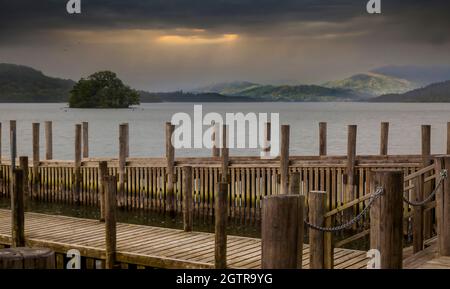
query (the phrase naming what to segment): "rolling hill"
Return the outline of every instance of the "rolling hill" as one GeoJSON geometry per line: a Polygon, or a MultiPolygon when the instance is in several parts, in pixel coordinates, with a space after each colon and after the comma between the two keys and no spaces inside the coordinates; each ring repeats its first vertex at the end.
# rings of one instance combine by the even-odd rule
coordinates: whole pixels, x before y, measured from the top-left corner
{"type": "Polygon", "coordinates": [[[450,102],[450,80],[445,82],[435,83],[422,88],[417,89],[401,94],[388,94],[377,97],[370,100],[372,102],[450,102]]]}
{"type": "Polygon", "coordinates": [[[450,67],[446,66],[385,66],[372,70],[372,72],[385,75],[394,77],[404,79],[417,84],[417,87],[422,87],[430,84],[435,83],[446,81],[450,79],[450,67]]]}

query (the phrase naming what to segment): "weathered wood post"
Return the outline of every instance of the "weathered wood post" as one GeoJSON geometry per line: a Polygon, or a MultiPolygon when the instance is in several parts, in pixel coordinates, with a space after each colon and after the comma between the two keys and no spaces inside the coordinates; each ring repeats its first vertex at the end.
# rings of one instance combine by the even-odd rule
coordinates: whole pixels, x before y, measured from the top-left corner
{"type": "Polygon", "coordinates": [[[299,239],[303,240],[303,236],[300,236],[299,228],[303,225],[303,220],[299,220],[304,208],[304,199],[297,195],[272,195],[264,197],[262,203],[262,224],[261,228],[262,248],[262,269],[296,269],[301,262],[298,258],[303,255],[299,247],[299,239]]]}
{"type": "Polygon", "coordinates": [[[105,182],[105,178],[109,175],[108,170],[108,166],[107,161],[102,161],[100,162],[99,163],[99,171],[98,176],[99,192],[100,212],[100,221],[103,222],[105,221],[105,195],[107,183],[105,182]]]}
{"type": "Polygon", "coordinates": [[[220,150],[217,144],[218,136],[219,133],[218,124],[216,124],[213,120],[211,124],[212,126],[212,130],[213,130],[211,135],[212,147],[212,157],[219,157],[220,155],[220,150]]]}
{"type": "Polygon", "coordinates": [[[370,192],[375,193],[379,187],[383,188],[383,192],[381,196],[374,201],[370,210],[370,248],[379,250],[380,254],[380,269],[402,269],[403,253],[403,175],[402,170],[378,170],[372,170],[370,178],[370,192]]]}
{"type": "Polygon", "coordinates": [[[127,159],[130,155],[129,141],[130,137],[129,130],[129,125],[130,124],[126,123],[124,125],[124,136],[126,141],[125,144],[125,153],[127,159]]]}
{"type": "Polygon", "coordinates": [[[41,181],[39,169],[40,163],[40,124],[38,123],[33,123],[32,126],[32,145],[33,163],[32,161],[33,167],[33,194],[37,194],[37,193],[39,189],[39,185],[41,181]]]}
{"type": "MultiPolygon", "coordinates": [[[[299,208],[298,217],[298,235],[297,254],[298,252],[297,261],[297,268],[300,269],[302,268],[303,250],[304,223],[304,206],[299,208]]],[[[290,174],[289,179],[289,194],[293,195],[297,195],[301,198],[298,204],[304,204],[304,196],[300,195],[300,173],[295,172],[290,174]]]]}
{"type": "Polygon", "coordinates": [[[83,154],[83,158],[88,158],[89,156],[89,126],[88,122],[82,122],[82,136],[83,154]]]}
{"type": "Polygon", "coordinates": [[[45,159],[48,160],[52,160],[53,158],[53,138],[52,125],[52,121],[45,121],[45,138],[46,142],[45,147],[46,145],[46,155],[45,159]]]}
{"type": "MultiPolygon", "coordinates": [[[[350,201],[354,200],[355,196],[355,191],[354,193],[355,185],[355,177],[356,155],[357,125],[349,125],[348,128],[347,154],[346,177],[345,182],[346,180],[344,203],[350,202],[350,201]]],[[[350,220],[353,216],[354,212],[354,208],[350,208],[344,211],[344,220],[350,220]]]]}
{"type": "MultiPolygon", "coordinates": [[[[432,161],[431,158],[431,125],[422,125],[421,130],[422,134],[421,136],[422,166],[425,167],[430,165],[432,161]]],[[[432,229],[433,225],[432,220],[432,211],[428,211],[424,213],[423,217],[424,231],[424,238],[426,239],[431,238],[432,234],[432,229]]],[[[424,198],[428,197],[432,191],[435,184],[431,181],[424,184],[424,188],[423,195],[424,198]]],[[[428,173],[424,175],[425,178],[431,175],[428,173]]]]}
{"type": "Polygon", "coordinates": [[[21,247],[17,248],[0,249],[0,269],[55,269],[55,256],[54,251],[46,248],[33,248],[21,247]]]}
{"type": "Polygon", "coordinates": [[[450,155],[450,122],[447,122],[447,138],[446,153],[448,155],[450,155]]]}
{"type": "Polygon", "coordinates": [[[24,200],[23,181],[23,177],[24,173],[22,169],[14,169],[13,174],[13,188],[11,196],[11,200],[12,234],[12,247],[21,247],[25,246],[25,238],[24,229],[25,231],[24,222],[24,200]]]}
{"type": "Polygon", "coordinates": [[[29,184],[29,164],[28,157],[26,156],[22,156],[20,157],[19,158],[19,166],[22,171],[23,169],[23,181],[24,201],[26,207],[31,197],[30,195],[29,184]]]}
{"type": "MultiPolygon", "coordinates": [[[[412,229],[413,237],[413,252],[416,253],[424,249],[423,228],[423,212],[424,214],[423,206],[414,206],[412,214],[413,220],[413,225],[412,229]]],[[[414,178],[414,187],[411,195],[412,201],[417,203],[423,201],[423,197],[424,175],[422,174],[414,178]]]]}
{"type": "Polygon", "coordinates": [[[227,139],[227,131],[228,127],[227,125],[223,125],[222,130],[222,151],[221,156],[222,154],[221,161],[221,182],[226,183],[230,182],[229,181],[228,175],[229,167],[229,151],[227,139]]]}
{"type": "Polygon", "coordinates": [[[117,180],[115,176],[108,176],[104,178],[105,186],[106,184],[105,199],[105,230],[106,240],[106,263],[105,265],[107,269],[113,269],[116,261],[116,247],[117,243],[116,238],[116,207],[117,199],[116,195],[117,191],[117,180]]]}
{"type": "Polygon", "coordinates": [[[289,174],[289,153],[290,131],[290,126],[288,125],[282,125],[281,128],[281,136],[280,159],[280,194],[288,194],[288,190],[289,182],[288,178],[289,174]]]}
{"type": "MultiPolygon", "coordinates": [[[[442,184],[438,190],[436,196],[436,211],[437,229],[438,247],[438,251],[439,255],[444,256],[450,256],[450,184],[449,177],[444,179],[442,184]]],[[[450,156],[445,156],[436,158],[436,173],[439,174],[443,169],[447,170],[448,174],[450,173],[450,156]]]]}
{"type": "Polygon", "coordinates": [[[224,183],[220,182],[218,185],[218,189],[216,194],[215,203],[215,269],[225,269],[227,265],[227,231],[228,197],[228,183],[224,183]]]}
{"type": "Polygon", "coordinates": [[[2,162],[2,124],[0,121],[0,165],[2,162]]]}
{"type": "MultiPolygon", "coordinates": [[[[310,228],[309,231],[310,257],[310,269],[325,269],[324,243],[324,232],[314,229],[310,228]]],[[[325,208],[326,192],[320,191],[311,191],[308,196],[309,214],[309,221],[310,223],[321,227],[325,226],[325,218],[324,220],[325,208]]]]}
{"type": "Polygon", "coordinates": [[[11,176],[13,171],[16,166],[17,150],[17,139],[16,128],[17,130],[16,120],[10,120],[10,145],[11,165],[11,176]]]}
{"type": "Polygon", "coordinates": [[[167,167],[166,175],[167,179],[166,196],[166,209],[172,217],[175,215],[175,198],[174,187],[175,177],[174,173],[175,157],[175,151],[174,147],[172,143],[172,137],[174,130],[175,126],[168,122],[167,122],[165,127],[166,129],[166,159],[167,167]]]}
{"type": "Polygon", "coordinates": [[[183,198],[183,219],[184,231],[189,232],[193,230],[193,207],[192,184],[192,167],[187,166],[182,168],[183,172],[183,181],[182,183],[184,191],[183,198]]]}
{"type": "Polygon", "coordinates": [[[262,150],[262,154],[264,157],[268,157],[270,156],[271,144],[271,124],[270,122],[266,122],[264,128],[264,138],[262,150]]]}
{"type": "Polygon", "coordinates": [[[125,206],[126,202],[125,193],[125,189],[126,175],[125,171],[126,163],[128,142],[127,133],[127,129],[128,125],[124,123],[119,125],[119,165],[118,170],[119,184],[118,201],[119,207],[125,206]]]}
{"type": "Polygon", "coordinates": [[[327,154],[327,123],[325,122],[320,122],[319,125],[319,156],[326,156],[327,154]]]}
{"type": "Polygon", "coordinates": [[[81,203],[80,202],[81,184],[81,156],[82,158],[81,149],[82,137],[81,133],[82,129],[81,124],[76,124],[75,127],[75,139],[74,160],[74,175],[73,194],[74,202],[77,204],[81,203]]]}
{"type": "Polygon", "coordinates": [[[383,122],[381,123],[380,142],[380,155],[385,156],[389,155],[388,154],[388,146],[389,128],[389,122],[383,122]]]}

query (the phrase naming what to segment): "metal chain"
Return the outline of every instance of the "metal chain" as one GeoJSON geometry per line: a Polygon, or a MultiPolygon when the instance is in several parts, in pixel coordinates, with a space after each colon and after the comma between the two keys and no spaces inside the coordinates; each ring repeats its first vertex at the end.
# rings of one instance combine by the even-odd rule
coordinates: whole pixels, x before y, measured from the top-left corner
{"type": "Polygon", "coordinates": [[[433,199],[433,198],[437,192],[437,191],[445,178],[447,178],[448,174],[447,170],[443,169],[440,173],[440,178],[437,185],[436,186],[432,193],[426,198],[422,201],[418,202],[414,202],[409,200],[403,196],[403,198],[404,202],[412,206],[423,206],[433,199]]]}
{"type": "Polygon", "coordinates": [[[335,232],[340,231],[351,226],[356,223],[365,215],[366,215],[375,200],[380,197],[383,193],[383,189],[382,187],[378,187],[375,193],[370,197],[369,202],[365,208],[356,216],[351,220],[341,225],[333,227],[324,227],[309,223],[308,221],[304,220],[304,223],[313,229],[325,232],[335,232]]]}

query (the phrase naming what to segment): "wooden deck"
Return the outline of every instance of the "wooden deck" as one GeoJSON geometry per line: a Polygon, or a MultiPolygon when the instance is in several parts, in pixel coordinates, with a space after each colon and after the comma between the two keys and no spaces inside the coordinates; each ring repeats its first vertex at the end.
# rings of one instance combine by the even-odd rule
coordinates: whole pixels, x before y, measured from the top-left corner
{"type": "Polygon", "coordinates": [[[437,238],[432,239],[425,242],[425,249],[413,255],[407,256],[404,260],[403,264],[404,268],[409,269],[450,269],[450,257],[439,256],[437,250],[437,238]]]}
{"type": "MultiPolygon", "coordinates": [[[[187,233],[180,230],[139,225],[117,223],[118,250],[117,261],[121,263],[160,268],[214,268],[214,234],[198,232],[187,233]]],[[[25,213],[25,233],[27,246],[39,246],[51,248],[58,253],[64,254],[70,249],[78,249],[82,256],[95,259],[105,259],[105,241],[104,224],[94,220],[34,213],[25,213]]],[[[229,268],[252,269],[260,268],[261,239],[233,236],[228,236],[228,264],[229,268]]],[[[356,269],[365,268],[367,264],[366,252],[337,248],[334,255],[335,268],[347,268],[356,269]]],[[[9,245],[11,241],[11,218],[9,210],[0,210],[0,244],[9,245]]],[[[303,259],[303,268],[309,268],[309,247],[305,244],[303,259]]]]}

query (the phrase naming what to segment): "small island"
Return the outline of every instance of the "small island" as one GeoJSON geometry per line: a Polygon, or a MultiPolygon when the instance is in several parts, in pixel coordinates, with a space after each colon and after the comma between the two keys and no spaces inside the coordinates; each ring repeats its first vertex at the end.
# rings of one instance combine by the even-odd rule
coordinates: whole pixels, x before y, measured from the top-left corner
{"type": "Polygon", "coordinates": [[[69,108],[127,108],[133,105],[138,105],[140,102],[140,96],[138,92],[125,85],[117,76],[114,72],[108,71],[101,71],[91,75],[86,79],[83,78],[75,84],[73,88],[70,92],[69,103],[69,108]]]}

